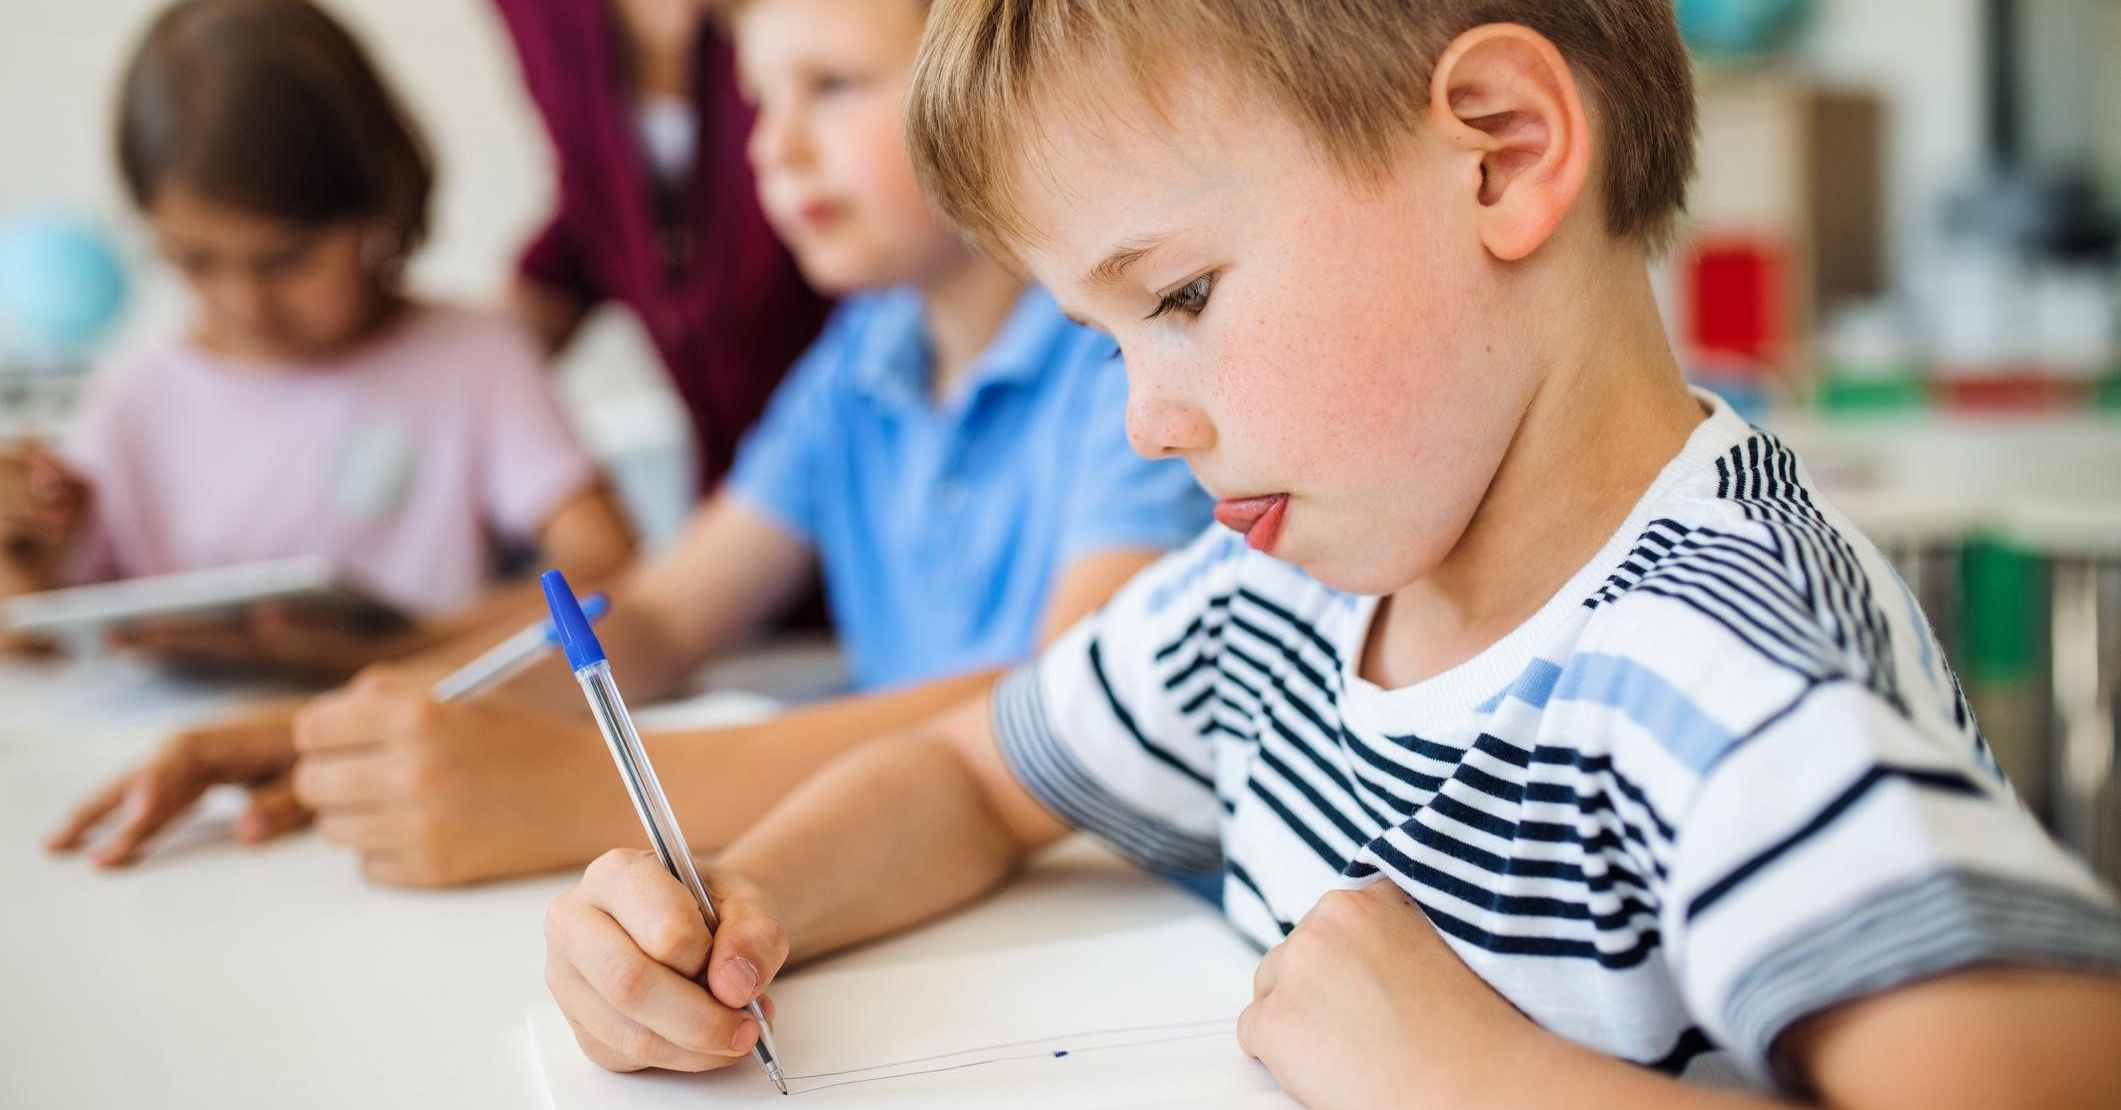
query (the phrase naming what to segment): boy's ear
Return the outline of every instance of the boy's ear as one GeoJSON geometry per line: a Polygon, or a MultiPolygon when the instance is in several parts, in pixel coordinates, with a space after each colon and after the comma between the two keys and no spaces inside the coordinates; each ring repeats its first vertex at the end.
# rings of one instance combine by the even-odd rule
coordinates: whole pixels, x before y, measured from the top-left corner
{"type": "Polygon", "coordinates": [[[1469,174],[1477,162],[1476,227],[1486,250],[1502,261],[1517,261],[1530,255],[1553,234],[1583,190],[1593,158],[1593,136],[1574,75],[1556,47],[1544,35],[1518,24],[1487,24],[1465,32],[1448,47],[1435,66],[1430,88],[1429,121],[1436,133],[1468,159],[1469,174]]]}

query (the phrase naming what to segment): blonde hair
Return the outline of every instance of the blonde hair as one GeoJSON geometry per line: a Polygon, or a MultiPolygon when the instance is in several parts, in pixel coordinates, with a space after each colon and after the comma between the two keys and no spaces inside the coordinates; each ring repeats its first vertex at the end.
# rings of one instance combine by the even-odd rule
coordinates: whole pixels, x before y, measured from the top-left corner
{"type": "Polygon", "coordinates": [[[1602,134],[1597,172],[1610,233],[1661,245],[1683,204],[1694,161],[1696,111],[1691,70],[1669,0],[936,0],[930,15],[908,109],[908,141],[922,183],[947,216],[1001,257],[1034,237],[1019,211],[1020,173],[1048,106],[1111,107],[1093,81],[1066,82],[1084,72],[1123,77],[1160,113],[1172,84],[1198,60],[1236,87],[1257,91],[1292,118],[1322,153],[1355,179],[1377,181],[1420,118],[1435,61],[1456,37],[1475,27],[1493,23],[1521,23],[1551,40],[1588,88],[1602,134]]]}

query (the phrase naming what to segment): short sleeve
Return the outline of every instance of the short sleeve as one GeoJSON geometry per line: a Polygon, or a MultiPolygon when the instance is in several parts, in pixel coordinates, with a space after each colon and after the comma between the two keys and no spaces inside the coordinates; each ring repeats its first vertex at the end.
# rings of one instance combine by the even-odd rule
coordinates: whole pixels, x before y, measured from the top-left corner
{"type": "Polygon", "coordinates": [[[770,517],[794,535],[814,545],[818,534],[823,453],[834,430],[844,425],[836,415],[835,397],[840,389],[837,372],[854,326],[847,309],[840,312],[773,394],[762,417],[740,444],[727,481],[728,492],[770,517]]]}
{"type": "Polygon", "coordinates": [[[596,465],[580,446],[554,396],[542,364],[528,340],[512,327],[496,322],[496,339],[481,370],[477,418],[483,428],[486,456],[481,460],[487,520],[501,536],[512,540],[533,541],[552,515],[596,480],[596,465]]]}
{"type": "Polygon", "coordinates": [[[1168,873],[1200,872],[1220,866],[1220,813],[1213,748],[1186,720],[1181,704],[1159,679],[1158,652],[1187,639],[1189,623],[1202,616],[1231,554],[1226,535],[1209,534],[1187,549],[1167,556],[1140,574],[1101,611],[1075,627],[1034,662],[1016,669],[996,689],[992,719],[998,743],[1012,774],[1057,817],[1105,840],[1141,865],[1168,873]]]}
{"type": "Polygon", "coordinates": [[[2121,916],[2094,877],[2053,843],[1969,747],[1934,735],[1903,709],[1856,681],[1814,684],[1708,767],[1677,833],[1659,921],[1680,990],[1697,1022],[1760,1080],[1771,1080],[1770,1054],[1776,1038],[1799,1020],[1841,1003],[1980,964],[2121,971],[2121,916]]]}
{"type": "Polygon", "coordinates": [[[1099,551],[1120,548],[1177,549],[1197,537],[1211,521],[1213,504],[1181,459],[1148,460],[1133,451],[1125,431],[1127,385],[1123,364],[1102,339],[1096,346],[1094,364],[1085,371],[1094,376],[1090,409],[1082,417],[1086,437],[1077,460],[1076,478],[1065,503],[1059,560],[1062,566],[1099,551]]]}

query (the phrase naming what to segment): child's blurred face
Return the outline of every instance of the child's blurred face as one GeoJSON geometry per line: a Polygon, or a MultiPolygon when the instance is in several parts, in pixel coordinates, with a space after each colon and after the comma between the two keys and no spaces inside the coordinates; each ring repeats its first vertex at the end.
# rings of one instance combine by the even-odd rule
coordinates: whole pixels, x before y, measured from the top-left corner
{"type": "Polygon", "coordinates": [[[614,6],[629,34],[644,47],[671,49],[686,49],[692,46],[702,19],[712,7],[714,0],[615,0],[614,6]]]}
{"type": "Polygon", "coordinates": [[[758,112],[749,147],[764,211],[814,287],[834,293],[918,281],[961,247],[922,195],[905,148],[902,111],[924,21],[925,6],[915,0],[754,0],[737,17],[735,37],[743,86],[758,112]]]}
{"type": "Polygon", "coordinates": [[[268,361],[302,360],[331,354],[360,333],[372,317],[377,295],[375,277],[363,259],[364,230],[358,225],[305,226],[256,215],[215,202],[174,181],[158,188],[147,214],[160,253],[182,276],[198,300],[201,337],[216,350],[239,357],[268,361]]]}
{"type": "Polygon", "coordinates": [[[1147,112],[1052,114],[1042,158],[1021,168],[1023,214],[1036,239],[1022,248],[1023,261],[1075,316],[1113,334],[1123,349],[1129,380],[1128,431],[1145,456],[1182,455],[1218,504],[1217,516],[1261,548],[1339,589],[1386,595],[1427,574],[1454,548],[1497,470],[1535,384],[1512,334],[1539,326],[1497,310],[1497,271],[1460,203],[1479,191],[1424,131],[1395,156],[1390,178],[1366,189],[1336,170],[1277,110],[1244,106],[1203,81],[1174,95],[1168,123],[1147,112]]]}

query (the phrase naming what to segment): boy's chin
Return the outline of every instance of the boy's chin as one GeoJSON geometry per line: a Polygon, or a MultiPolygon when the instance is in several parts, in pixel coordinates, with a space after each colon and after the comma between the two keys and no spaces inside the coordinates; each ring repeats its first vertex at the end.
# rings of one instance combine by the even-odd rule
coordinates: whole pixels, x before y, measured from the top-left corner
{"type": "Polygon", "coordinates": [[[1419,577],[1419,573],[1404,569],[1404,552],[1378,548],[1375,535],[1347,536],[1320,546],[1300,544],[1273,553],[1272,557],[1295,566],[1314,581],[1338,592],[1357,596],[1382,597],[1395,593],[1419,577]]]}
{"type": "Polygon", "coordinates": [[[800,250],[795,251],[796,262],[806,281],[817,292],[831,298],[908,283],[911,277],[877,260],[850,252],[822,249],[800,250]]]}

